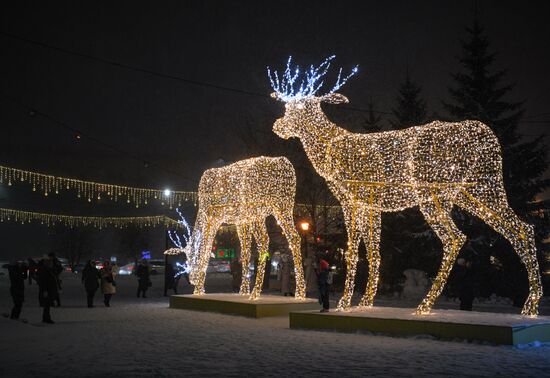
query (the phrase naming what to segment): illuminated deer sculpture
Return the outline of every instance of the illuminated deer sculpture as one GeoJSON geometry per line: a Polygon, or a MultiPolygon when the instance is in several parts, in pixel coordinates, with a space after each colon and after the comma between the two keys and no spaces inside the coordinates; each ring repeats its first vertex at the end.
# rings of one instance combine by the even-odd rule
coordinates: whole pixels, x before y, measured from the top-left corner
{"type": "Polygon", "coordinates": [[[287,239],[294,258],[296,285],[295,297],[302,300],[305,296],[305,292],[300,249],[300,238],[294,226],[293,213],[296,185],[295,171],[291,163],[284,157],[258,157],[237,162],[225,167],[210,169],[204,172],[199,184],[199,207],[196,222],[184,249],[178,248],[167,251],[167,253],[176,253],[186,252],[191,283],[195,286],[194,293],[199,295],[204,293],[204,285],[208,263],[214,238],[219,227],[223,224],[235,224],[241,245],[242,279],[239,294],[250,295],[251,300],[258,298],[262,289],[269,242],[265,221],[268,216],[274,216],[287,239]],[[249,268],[252,237],[256,240],[259,257],[255,284],[251,294],[249,268]]]}
{"type": "Polygon", "coordinates": [[[343,296],[338,305],[339,310],[350,307],[358,258],[358,246],[362,238],[368,249],[369,275],[366,292],[360,301],[359,306],[372,306],[378,283],[380,262],[379,243],[382,212],[393,212],[416,206],[443,243],[443,256],[440,268],[429,292],[417,309],[417,314],[429,313],[435,301],[442,291],[455,260],[466,238],[455,225],[450,214],[452,207],[456,205],[477,216],[509,240],[527,268],[530,290],[522,311],[526,315],[536,315],[542,291],[535,246],[533,227],[521,221],[508,205],[503,183],[501,150],[498,140],[488,126],[476,121],[450,123],[437,121],[408,129],[367,134],[355,134],[337,126],[326,117],[321,107],[322,102],[336,104],[349,102],[346,97],[335,92],[358,70],[356,66],[349,76],[343,77],[341,68],[335,86],[324,95],[318,94],[333,57],[332,55],[317,67],[312,66],[305,70],[303,80],[299,68],[291,68],[290,58],[282,75],[267,69],[274,92],[273,97],[285,103],[285,116],[276,120],[272,130],[283,139],[298,138],[316,171],[325,179],[330,189],[341,204],[348,235],[348,246],[346,254],[347,274],[343,296]]]}

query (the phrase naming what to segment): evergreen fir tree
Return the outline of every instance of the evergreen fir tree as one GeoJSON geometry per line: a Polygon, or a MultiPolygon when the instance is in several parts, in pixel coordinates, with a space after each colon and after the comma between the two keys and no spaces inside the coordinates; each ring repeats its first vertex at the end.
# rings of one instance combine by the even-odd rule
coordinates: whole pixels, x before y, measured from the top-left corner
{"type": "MultiPolygon", "coordinates": [[[[440,257],[440,245],[437,238],[426,222],[419,209],[417,207],[394,213],[384,213],[382,219],[381,252],[383,264],[381,266],[381,279],[392,289],[402,278],[403,271],[407,269],[417,269],[426,272],[429,276],[434,277],[438,269],[440,257]]],[[[402,129],[413,126],[423,125],[427,119],[427,104],[421,95],[421,87],[411,80],[408,71],[405,80],[399,87],[396,99],[397,106],[392,111],[395,119],[390,122],[393,129],[402,129]]]]}
{"type": "Polygon", "coordinates": [[[408,72],[407,72],[405,80],[400,86],[398,91],[398,95],[396,99],[397,107],[391,110],[396,120],[390,122],[390,123],[394,129],[403,129],[408,127],[421,125],[426,121],[427,115],[427,105],[425,100],[421,96],[421,87],[412,81],[408,72]]]}
{"type": "MultiPolygon", "coordinates": [[[[449,90],[451,101],[442,103],[444,108],[454,120],[476,119],[486,124],[495,132],[502,146],[504,181],[509,203],[519,216],[531,224],[535,225],[539,257],[543,257],[547,252],[541,242],[547,236],[548,220],[541,216],[547,204],[536,202],[535,197],[550,185],[550,180],[544,179],[543,174],[548,167],[546,156],[547,147],[541,137],[527,142],[522,140],[518,127],[524,111],[521,102],[507,102],[506,97],[510,93],[514,86],[502,84],[506,72],[492,70],[496,55],[489,51],[489,42],[476,16],[471,28],[467,28],[468,39],[462,42],[462,55],[458,58],[463,71],[451,74],[454,84],[449,90]]],[[[524,269],[509,243],[495,233],[491,233],[478,219],[473,219],[463,214],[459,218],[466,223],[466,232],[471,242],[464,248],[473,254],[478,268],[478,278],[482,280],[479,286],[479,294],[489,295],[494,290],[497,294],[509,296],[514,299],[514,304],[521,305],[527,293],[527,277],[524,269]]],[[[538,258],[543,268],[546,259],[538,258]]]]}
{"type": "Polygon", "coordinates": [[[382,116],[376,113],[374,101],[371,98],[367,106],[368,110],[367,117],[363,125],[364,130],[368,133],[378,132],[381,131],[382,125],[381,126],[382,116]]]}

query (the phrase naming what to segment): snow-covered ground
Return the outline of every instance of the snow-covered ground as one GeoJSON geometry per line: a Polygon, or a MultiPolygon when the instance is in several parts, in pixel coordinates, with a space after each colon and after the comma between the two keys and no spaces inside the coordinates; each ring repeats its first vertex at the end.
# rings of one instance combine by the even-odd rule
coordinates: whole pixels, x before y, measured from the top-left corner
{"type": "MultiPolygon", "coordinates": [[[[167,298],[162,297],[162,277],[155,277],[149,299],[135,299],[135,277],[119,277],[117,281],[119,292],[113,299],[111,308],[102,308],[99,293],[96,298],[98,306],[92,309],[85,308],[85,295],[77,277],[66,276],[61,308],[51,309],[56,325],[43,326],[40,322],[40,309],[37,305],[37,288],[34,284],[28,287],[22,317],[29,320],[29,325],[0,317],[0,377],[51,376],[85,377],[90,376],[119,377],[154,376],[373,376],[476,376],[537,377],[550,376],[550,345],[520,348],[472,343],[435,340],[429,337],[401,338],[367,334],[349,334],[288,329],[288,318],[269,318],[255,319],[226,315],[168,309],[167,298]]],[[[230,285],[229,275],[215,275],[207,280],[207,292],[226,291],[230,285]]],[[[6,276],[0,276],[0,312],[7,312],[11,305],[6,276]]],[[[496,310],[502,312],[520,312],[506,304],[475,304],[477,310],[496,310]]],[[[376,304],[413,308],[416,301],[380,298],[376,304]]],[[[439,308],[457,308],[457,303],[441,301],[439,308]]],[[[542,313],[550,316],[550,308],[544,305],[542,313]]],[[[192,290],[187,285],[184,293],[192,290]]]]}

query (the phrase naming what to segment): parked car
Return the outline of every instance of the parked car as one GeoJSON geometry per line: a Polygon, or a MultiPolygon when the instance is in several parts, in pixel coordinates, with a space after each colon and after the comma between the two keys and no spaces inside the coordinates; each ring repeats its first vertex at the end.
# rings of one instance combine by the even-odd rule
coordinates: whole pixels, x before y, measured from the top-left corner
{"type": "Polygon", "coordinates": [[[75,265],[74,265],[72,269],[72,272],[76,274],[81,273],[84,268],[85,268],[85,264],[80,263],[75,265]]]}
{"type": "Polygon", "coordinates": [[[226,273],[230,272],[230,263],[226,260],[211,260],[208,265],[207,269],[207,273],[226,273]]]}
{"type": "Polygon", "coordinates": [[[130,263],[125,265],[124,265],[119,268],[118,273],[120,275],[130,275],[134,274],[135,268],[135,263],[130,263]]]}
{"type": "Polygon", "coordinates": [[[150,259],[149,262],[151,269],[151,274],[153,275],[160,274],[164,274],[165,270],[165,261],[162,259],[150,259]]]}

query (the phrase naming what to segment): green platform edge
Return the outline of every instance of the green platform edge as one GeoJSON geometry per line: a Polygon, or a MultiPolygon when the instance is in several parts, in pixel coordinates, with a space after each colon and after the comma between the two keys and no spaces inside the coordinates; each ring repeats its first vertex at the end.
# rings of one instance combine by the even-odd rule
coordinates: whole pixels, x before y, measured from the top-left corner
{"type": "Polygon", "coordinates": [[[256,318],[266,317],[287,316],[292,311],[300,311],[317,309],[321,308],[317,302],[302,303],[270,303],[266,304],[256,303],[246,303],[204,298],[205,297],[195,297],[171,296],[169,308],[219,313],[237,315],[256,318]]]}
{"type": "Polygon", "coordinates": [[[428,335],[443,339],[457,339],[473,341],[482,341],[497,344],[513,345],[530,343],[535,341],[544,342],[550,341],[550,323],[544,324],[509,326],[504,326],[456,323],[422,320],[391,319],[385,318],[364,317],[340,315],[330,315],[307,312],[291,312],[289,316],[290,328],[297,329],[305,329],[328,330],[347,332],[367,331],[377,333],[401,336],[428,335]]]}

